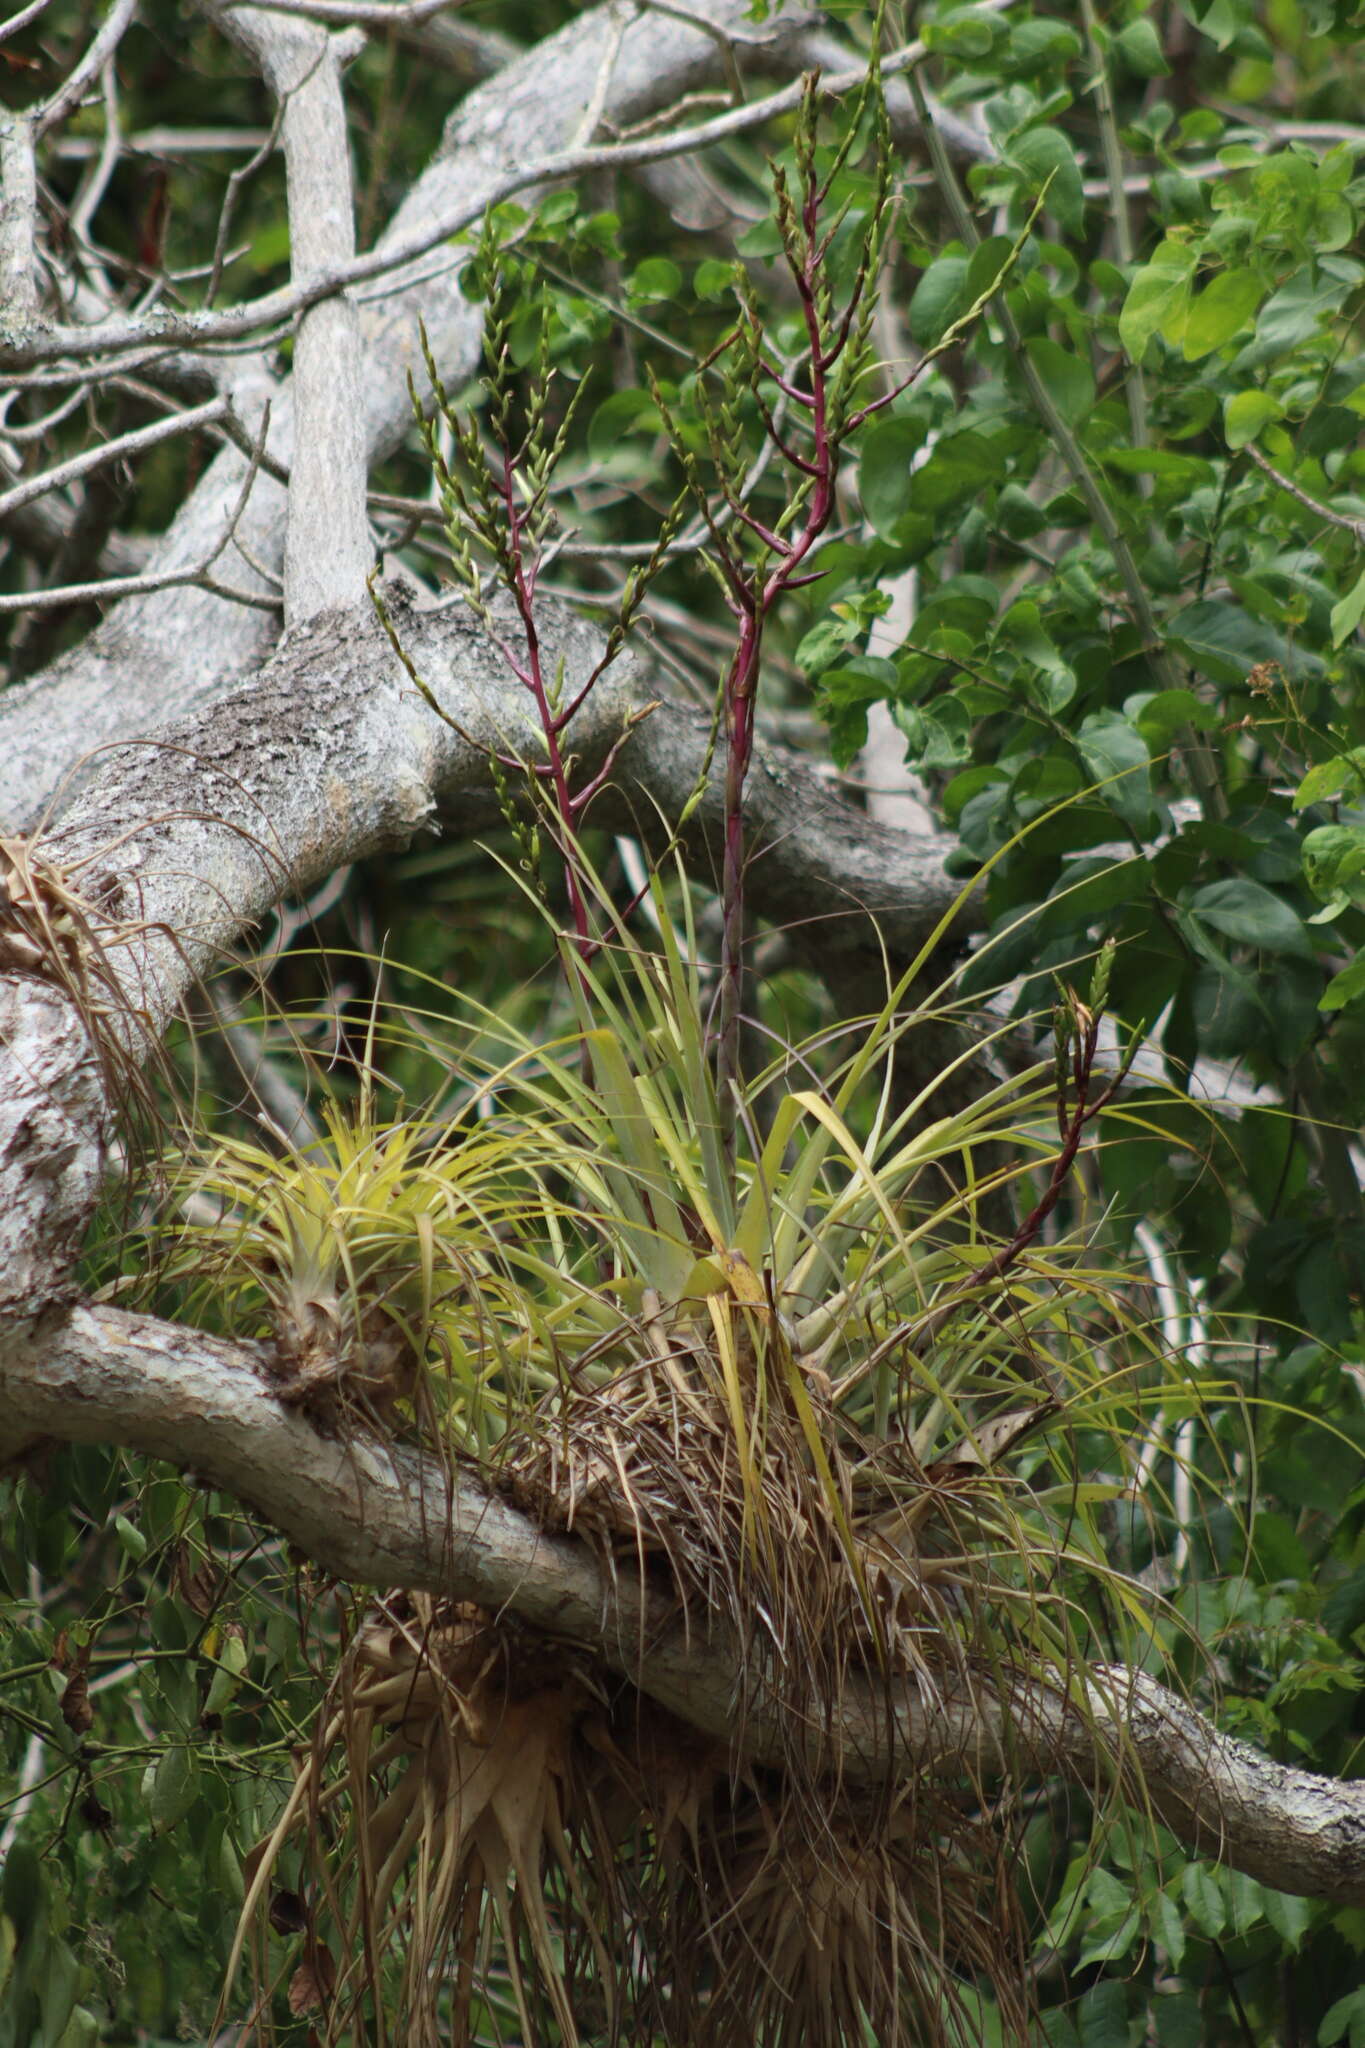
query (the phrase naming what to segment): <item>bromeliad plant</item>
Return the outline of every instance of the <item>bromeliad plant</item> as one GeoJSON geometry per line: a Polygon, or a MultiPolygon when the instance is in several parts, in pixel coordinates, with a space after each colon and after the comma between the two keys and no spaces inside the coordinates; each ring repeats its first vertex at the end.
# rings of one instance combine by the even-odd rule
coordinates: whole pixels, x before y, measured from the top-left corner
{"type": "MultiPolygon", "coordinates": [[[[277,1162],[241,1145],[218,1148],[197,1189],[219,1205],[182,1259],[272,1329],[285,1392],[419,1431],[552,1528],[576,1531],[730,1647],[739,1675],[733,1744],[703,1741],[620,1680],[498,1618],[450,1603],[383,1602],[346,1655],[291,1794],[256,1859],[234,1969],[273,1873],[302,1836],[303,1947],[287,1996],[324,2039],[470,2040],[504,2003],[525,2040],[890,2044],[970,2038],[973,1981],[986,1977],[1011,2034],[1027,2029],[1026,1900],[1005,1875],[1009,1825],[991,1789],[859,1788],[837,1748],[838,1705],[853,1678],[933,1699],[1022,1680],[1071,1693],[1104,1626],[1150,1631],[1146,1606],[1107,1560],[1102,1522],[1158,1358],[1075,1248],[1045,1241],[1084,1134],[1114,1090],[1095,1075],[1107,958],[1085,1002],[1063,994],[1056,1058],[941,1111],[942,1074],[907,1103],[896,1094],[897,1052],[952,1007],[952,990],[918,994],[939,933],[850,1042],[826,1035],[747,1076],[740,1062],[743,810],[765,625],[783,593],[805,579],[831,515],[839,449],[878,405],[866,396],[869,301],[886,229],[887,188],[880,170],[848,292],[830,284],[829,167],[811,91],[776,214],[806,337],[795,362],[773,363],[750,305],[710,364],[720,395],[699,400],[716,483],[684,447],[683,468],[738,628],[716,719],[726,750],[722,987],[714,1032],[688,888],[662,867],[624,913],[594,869],[581,836],[606,771],[578,782],[570,720],[618,649],[682,518],[677,509],[586,680],[547,663],[535,613],[556,447],[545,385],[518,414],[497,295],[490,318],[492,448],[435,393],[454,433],[454,467],[427,433],[459,580],[529,694],[542,740],[534,759],[494,755],[527,886],[552,911],[540,870],[541,833],[556,845],[567,889],[562,1027],[540,1042],[483,1013],[450,1057],[470,1107],[434,1136],[413,1120],[377,1123],[368,1087],[357,1119],[277,1162]],[[752,509],[744,441],[754,419],[795,476],[785,511],[768,520],[752,509]],[[780,1743],[752,1762],[745,1729],[760,1706],[780,1743]],[[1025,1219],[1000,1237],[989,1221],[1007,1194],[1025,1219]]],[[[887,158],[875,74],[859,114],[887,158]]]]}
{"type": "Polygon", "coordinates": [[[319,1242],[336,1241],[330,1315],[308,1327],[334,1342],[335,1385],[315,1370],[298,1397],[380,1411],[364,1362],[379,1330],[398,1333],[425,1370],[386,1416],[407,1415],[545,1526],[589,1540],[609,1567],[675,1595],[692,1630],[729,1643],[741,1674],[734,1748],[703,1741],[623,1681],[506,1621],[448,1603],[382,1602],[347,1654],[299,1777],[255,1866],[250,1904],[267,1901],[283,1856],[305,1855],[306,1926],[290,1993],[331,2041],[397,2020],[394,2038],[438,2041],[449,1996],[462,2032],[500,1991],[524,2039],[805,2042],[908,2041],[967,2029],[971,1981],[987,1978],[1010,2030],[1025,2033],[1027,1906],[1004,1876],[1010,1831],[988,1786],[974,1785],[970,1807],[927,1787],[871,1791],[845,1779],[833,1730],[846,1686],[868,1681],[934,1698],[1026,1680],[1065,1690],[1097,1652],[1096,1603],[1142,1638],[1151,1615],[1106,1556],[1105,1522],[1145,1400],[1161,1395],[1157,1353],[1074,1249],[1042,1242],[1081,1134],[1109,1091],[1095,1076],[1096,1013],[1072,1001],[1065,1055],[936,1115],[937,1082],[900,1107],[892,1083],[899,1044],[951,1005],[950,989],[906,1012],[902,985],[841,1055],[838,1039],[782,1049],[738,1094],[734,1154],[725,1155],[696,938],[685,890],[651,883],[655,944],[642,944],[579,852],[597,940],[589,961],[561,934],[571,1024],[549,1043],[472,1016],[473,1056],[449,1055],[469,1105],[434,1143],[419,1121],[353,1132],[336,1116],[323,1143],[264,1172],[234,1147],[201,1186],[229,1205],[186,1252],[216,1244],[215,1290],[275,1311],[279,1359],[297,1369],[300,1281],[318,1296],[319,1242]],[[1018,1182],[1025,1220],[1001,1241],[986,1222],[1005,1183],[1018,1182]],[[745,1724],[759,1715],[782,1736],[762,1766],[746,1761],[745,1724]],[[973,1180],[969,1161],[1004,1154],[1011,1163],[973,1180]]]}

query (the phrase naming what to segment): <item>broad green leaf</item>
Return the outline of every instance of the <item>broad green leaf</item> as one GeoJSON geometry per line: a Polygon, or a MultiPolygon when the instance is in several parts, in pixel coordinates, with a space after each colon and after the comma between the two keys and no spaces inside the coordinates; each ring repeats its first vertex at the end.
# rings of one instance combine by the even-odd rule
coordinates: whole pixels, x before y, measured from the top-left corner
{"type": "Polygon", "coordinates": [[[1204,2048],[1206,2033],[1203,2014],[1196,1994],[1188,1991],[1179,1991],[1173,1994],[1161,1993],[1154,1997],[1152,2004],[1158,2048],[1204,2048]]]}
{"type": "Polygon", "coordinates": [[[649,392],[637,388],[614,392],[598,407],[589,426],[588,441],[591,453],[598,461],[608,461],[620,452],[620,444],[626,436],[641,434],[656,435],[662,431],[662,418],[649,392]]]}
{"type": "Polygon", "coordinates": [[[1079,233],[1083,225],[1084,201],[1081,172],[1071,143],[1059,129],[1044,126],[1030,129],[1012,141],[1006,151],[1007,160],[1023,173],[1035,198],[1047,187],[1046,206],[1068,232],[1079,233]]]}
{"type": "Polygon", "coordinates": [[[1082,2048],[1127,2048],[1129,2037],[1126,1987],[1118,1979],[1107,1979],[1092,1987],[1082,1998],[1078,2007],[1076,2025],[1082,2048]]]}
{"type": "Polygon", "coordinates": [[[1359,284],[1361,266],[1328,256],[1311,269],[1305,267],[1268,299],[1258,315],[1255,339],[1234,359],[1233,371],[1241,373],[1279,359],[1298,344],[1316,334],[1325,318],[1336,313],[1359,284]]]}
{"type": "Polygon", "coordinates": [[[1189,897],[1187,907],[1198,920],[1237,942],[1268,952],[1312,958],[1313,948],[1302,920],[1284,899],[1262,885],[1244,877],[1233,877],[1204,886],[1189,897]]]}
{"type": "Polygon", "coordinates": [[[1131,722],[1113,711],[1089,715],[1083,722],[1074,742],[1094,780],[1103,785],[1100,795],[1141,838],[1152,829],[1153,808],[1150,784],[1150,758],[1145,741],[1131,722]]]}
{"type": "Polygon", "coordinates": [[[922,275],[911,299],[907,315],[912,337],[922,348],[936,344],[950,325],[964,313],[974,301],[968,285],[968,258],[958,255],[945,255],[937,258],[922,275]]]}
{"type": "Polygon", "coordinates": [[[997,630],[996,645],[1032,665],[1040,674],[1029,683],[1030,694],[1050,712],[1060,711],[1075,695],[1076,683],[1074,672],[1064,660],[1043,626],[1038,606],[1030,600],[1023,600],[1012,606],[1002,619],[997,630]]]}
{"type": "Polygon", "coordinates": [[[1304,1898],[1264,1887],[1262,1898],[1262,1907],[1265,1918],[1291,1950],[1298,1950],[1312,1921],[1313,1913],[1310,1903],[1304,1898]]]}
{"type": "Polygon", "coordinates": [[[1293,802],[1296,810],[1345,794],[1352,800],[1365,793],[1365,748],[1356,748],[1347,753],[1334,756],[1310,769],[1298,785],[1293,802]]]}
{"type": "Polygon", "coordinates": [[[1128,24],[1115,38],[1115,44],[1126,66],[1138,76],[1151,78],[1168,74],[1169,68],[1156,29],[1148,19],[1141,18],[1128,24]]]}
{"type": "Polygon", "coordinates": [[[1125,474],[1150,475],[1178,488],[1193,490],[1213,481],[1215,473],[1211,464],[1204,459],[1170,450],[1119,447],[1103,451],[1101,458],[1106,466],[1125,474]]]}
{"type": "Polygon", "coordinates": [[[723,298],[742,273],[740,266],[731,261],[708,259],[698,265],[693,278],[693,289],[699,299],[709,301],[723,298]]]}
{"type": "Polygon", "coordinates": [[[981,58],[989,54],[997,37],[1003,32],[1003,27],[973,9],[964,9],[943,19],[925,25],[923,32],[926,47],[935,52],[968,60],[981,58]]]}
{"type": "Polygon", "coordinates": [[[874,421],[863,442],[858,477],[859,491],[867,517],[877,532],[888,537],[897,519],[909,507],[912,459],[924,443],[926,429],[918,419],[892,418],[874,421]]]}
{"type": "Polygon", "coordinates": [[[1216,731],[1222,721],[1216,707],[1203,701],[1190,690],[1181,688],[1154,693],[1140,701],[1129,699],[1124,709],[1135,721],[1144,738],[1156,751],[1165,751],[1184,728],[1207,732],[1216,731]]]}
{"type": "Polygon", "coordinates": [[[1158,246],[1150,262],[1135,274],[1119,318],[1119,337],[1132,362],[1140,361],[1151,338],[1159,332],[1168,343],[1175,344],[1182,340],[1191,285],[1197,262],[1195,251],[1183,243],[1167,238],[1158,246]]]}
{"type": "Polygon", "coordinates": [[[679,266],[670,259],[663,257],[651,257],[639,264],[628,280],[628,297],[633,304],[649,304],[675,301],[681,292],[682,274],[679,266]]]}
{"type": "Polygon", "coordinates": [[[1365,907],[1365,826],[1335,824],[1316,828],[1307,834],[1302,843],[1303,872],[1310,887],[1321,899],[1340,893],[1365,907]]]}
{"type": "Polygon", "coordinates": [[[1230,397],[1224,401],[1224,419],[1225,437],[1230,448],[1240,449],[1256,438],[1265,425],[1283,416],[1283,406],[1270,393],[1260,389],[1248,389],[1230,397]]]}
{"type": "Polygon", "coordinates": [[[1141,1936],[1141,1917],[1135,1905],[1112,1932],[1096,1934],[1085,1941],[1076,1965],[1078,1970],[1084,1970],[1099,1962],[1117,1961],[1128,1955],[1141,1936]]]}
{"type": "Polygon", "coordinates": [[[1266,664],[1279,664],[1302,676],[1322,674],[1324,665],[1322,657],[1299,645],[1291,649],[1284,636],[1240,605],[1224,599],[1198,600],[1173,617],[1166,630],[1169,643],[1183,653],[1202,672],[1216,682],[1237,683],[1247,680],[1254,668],[1266,664]]]}
{"type": "Polygon", "coordinates": [[[153,1828],[160,1833],[169,1832],[188,1813],[198,1794],[199,1770],[197,1757],[189,1745],[176,1743],[166,1750],[156,1767],[152,1780],[149,1808],[153,1828]]]}
{"type": "Polygon", "coordinates": [[[1002,68],[1008,76],[1033,76],[1046,68],[1059,71],[1079,54],[1082,46],[1080,36],[1065,22],[1047,17],[1021,21],[1011,28],[1002,58],[1002,68]]]}
{"type": "Polygon", "coordinates": [[[1216,1939],[1227,1924],[1227,1910],[1221,1885],[1206,1864],[1188,1863],[1182,1875],[1181,1890],[1192,1920],[1202,1933],[1211,1939],[1216,1939]]]}
{"type": "Polygon", "coordinates": [[[818,708],[829,729],[831,750],[836,766],[848,768],[867,739],[867,714],[869,706],[887,698],[896,688],[896,671],[891,662],[871,657],[858,657],[824,673],[819,680],[818,708]]]}
{"type": "Polygon", "coordinates": [[[72,2015],[80,1986],[80,1967],[76,1957],[65,1940],[53,1939],[48,1946],[42,1969],[39,1993],[42,2022],[37,2048],[58,2048],[72,2015]]]}
{"type": "Polygon", "coordinates": [[[1045,530],[1049,522],[1043,509],[1030,498],[1026,490],[1016,483],[1007,483],[1001,489],[995,506],[995,523],[1000,531],[1013,539],[1028,539],[1045,530]]]}
{"type": "Polygon", "coordinates": [[[1330,623],[1334,648],[1339,648],[1357,629],[1365,612],[1365,570],[1362,571],[1353,588],[1332,609],[1330,623]]]}
{"type": "Polygon", "coordinates": [[[1175,1901],[1166,1890],[1158,1892],[1154,1901],[1152,1917],[1153,1931],[1166,1951],[1173,1968],[1178,1971],[1185,1953],[1187,1937],[1184,1919],[1175,1901]]]}
{"type": "Polygon", "coordinates": [[[794,658],[802,673],[809,679],[819,676],[833,660],[862,635],[858,621],[829,612],[809,629],[797,645],[794,658]]]}
{"type": "Polygon", "coordinates": [[[1345,1995],[1329,2008],[1320,2024],[1317,2035],[1318,2048],[1334,2048],[1334,2044],[1350,2039],[1351,2048],[1356,2048],[1358,2039],[1365,2039],[1365,1986],[1345,1995]]]}
{"type": "Polygon", "coordinates": [[[1250,318],[1264,295],[1264,287],[1257,273],[1249,269],[1227,270],[1216,276],[1192,302],[1187,313],[1182,348],[1186,361],[1196,361],[1232,340],[1250,318]]]}
{"type": "Polygon", "coordinates": [[[1245,11],[1235,0],[1213,0],[1201,13],[1194,9],[1188,10],[1194,17],[1201,32],[1216,43],[1220,50],[1227,48],[1242,30],[1245,24],[1245,11]]]}
{"type": "Polygon", "coordinates": [[[1026,344],[1027,354],[1049,395],[1069,425],[1077,425],[1093,407],[1095,400],[1095,381],[1089,362],[1075,351],[1065,349],[1047,336],[1034,336],[1026,344]]]}
{"type": "Polygon", "coordinates": [[[941,513],[956,506],[998,478],[1009,454],[1002,437],[970,429],[942,437],[924,466],[915,471],[910,483],[910,503],[916,510],[941,513]]]}
{"type": "Polygon", "coordinates": [[[1232,1898],[1234,1931],[1241,1936],[1260,1923],[1264,1916],[1263,1906],[1265,1891],[1260,1882],[1242,1871],[1231,1871],[1227,1879],[1232,1898]]]}

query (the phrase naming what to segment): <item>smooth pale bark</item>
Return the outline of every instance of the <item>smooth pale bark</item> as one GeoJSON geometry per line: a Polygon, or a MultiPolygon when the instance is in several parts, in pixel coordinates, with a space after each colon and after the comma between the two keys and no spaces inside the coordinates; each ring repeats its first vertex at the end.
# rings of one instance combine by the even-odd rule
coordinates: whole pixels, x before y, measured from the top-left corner
{"type": "MultiPolygon", "coordinates": [[[[42,673],[0,694],[0,832],[29,830],[54,806],[61,808],[89,775],[98,747],[144,733],[213,701],[268,656],[278,635],[278,620],[193,587],[126,598],[85,642],[42,673]]],[[[618,39],[619,8],[603,4],[521,56],[460,104],[450,119],[441,147],[376,245],[378,255],[418,240],[457,206],[479,207],[508,171],[573,141],[609,59],[601,121],[619,130],[724,77],[724,41],[671,15],[642,12],[618,39]]],[[[426,389],[418,326],[424,325],[441,374],[455,390],[476,371],[482,342],[482,311],[459,290],[460,254],[445,247],[356,294],[361,339],[360,416],[369,465],[389,454],[410,428],[409,373],[426,389]]],[[[157,546],[147,568],[172,573],[203,562],[233,516],[246,471],[246,457],[233,447],[219,455],[157,546]]],[[[271,403],[268,454],[288,470],[298,441],[292,380],[276,380],[268,352],[231,362],[233,404],[249,437],[259,434],[266,402],[271,403]]],[[[259,595],[279,594],[254,566],[278,573],[285,557],[285,492],[262,472],[238,527],[242,546],[218,572],[259,595]]],[[[697,0],[688,12],[715,29],[745,28],[748,0],[697,0]]],[[[789,47],[799,69],[798,22],[776,16],[765,31],[773,50],[789,47]]]]}
{"type": "MultiPolygon", "coordinates": [[[[469,1479],[452,1481],[437,1463],[361,1437],[328,1435],[274,1398],[261,1349],[225,1343],[175,1325],[101,1308],[77,1310],[62,1327],[0,1358],[0,1454],[18,1449],[26,1432],[73,1442],[118,1442],[165,1459],[236,1495],[324,1568],[353,1583],[422,1589],[471,1600],[598,1651],[612,1667],[689,1723],[753,1759],[781,1765],[792,1738],[769,1700],[744,1691],[730,1644],[681,1630],[673,1613],[644,1602],[623,1567],[604,1575],[583,1544],[550,1535],[469,1479]]],[[[1341,1783],[1273,1763],[1220,1732],[1188,1703],[1139,1672],[1101,1666],[1067,1699],[1054,1689],[1021,1682],[1003,1694],[984,1677],[974,1696],[950,1683],[930,1698],[909,1679],[891,1690],[851,1679],[820,1742],[855,1782],[925,1771],[1028,1774],[1060,1770],[1083,1785],[1126,1784],[1189,1845],[1284,1891],[1365,1904],[1365,1782],[1341,1783]]]]}

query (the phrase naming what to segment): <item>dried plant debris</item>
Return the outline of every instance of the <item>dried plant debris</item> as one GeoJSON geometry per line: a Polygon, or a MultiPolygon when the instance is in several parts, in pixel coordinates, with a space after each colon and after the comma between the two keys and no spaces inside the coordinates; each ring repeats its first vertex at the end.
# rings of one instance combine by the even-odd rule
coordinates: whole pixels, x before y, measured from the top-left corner
{"type": "Polygon", "coordinates": [[[99,1063],[110,1104],[126,1112],[153,1107],[146,1074],[147,1060],[158,1061],[158,1038],[138,1015],[110,956],[138,936],[144,927],[119,919],[120,888],[111,878],[95,879],[92,886],[79,888],[75,875],[38,853],[31,839],[0,836],[0,972],[43,982],[67,997],[79,1014],[99,1063]]]}
{"type": "Polygon", "coordinates": [[[912,1783],[892,1798],[833,1789],[814,1807],[776,1772],[745,1769],[620,1680],[607,1685],[570,1653],[470,1607],[394,1599],[361,1628],[276,1832],[252,1861],[249,1899],[289,1949],[285,1961],[260,1930],[261,1969],[275,1968],[292,2012],[308,2011],[320,2042],[385,2036],[382,1999],[389,1998],[388,2037],[426,2048],[472,2041],[478,2014],[501,1995],[524,2043],[651,2042],[703,2048],[741,2041],[822,2046],[875,2040],[889,2048],[940,2038],[973,1977],[995,1983],[1007,2026],[1021,2036],[1028,2022],[1019,1920],[1007,1867],[1008,1833],[982,1804],[912,1783]],[[271,1881],[292,1830],[302,1833],[306,1874],[298,1889],[271,1881]]]}

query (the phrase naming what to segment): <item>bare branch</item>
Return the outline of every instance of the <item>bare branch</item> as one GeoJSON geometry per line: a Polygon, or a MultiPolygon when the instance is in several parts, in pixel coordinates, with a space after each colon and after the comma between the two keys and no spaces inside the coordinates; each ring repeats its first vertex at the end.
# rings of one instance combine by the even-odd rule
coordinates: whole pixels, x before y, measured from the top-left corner
{"type": "MultiPolygon", "coordinates": [[[[335,27],[356,26],[386,29],[422,22],[451,4],[451,0],[394,0],[388,5],[385,0],[253,0],[254,11],[298,18],[335,27]]],[[[241,6],[241,0],[229,0],[233,7],[241,6]]]]}
{"type": "Polygon", "coordinates": [[[84,183],[70,216],[70,229],[74,237],[82,243],[88,242],[93,217],[104,196],[121,152],[115,62],[110,58],[103,67],[101,86],[105,109],[105,131],[96,165],[84,183]]]}
{"type": "MultiPolygon", "coordinates": [[[[66,798],[79,783],[78,763],[100,744],[149,730],[173,708],[178,715],[201,704],[263,659],[269,646],[264,613],[225,607],[197,587],[135,596],[87,641],[42,674],[0,695],[0,828],[23,829],[42,813],[60,788],[66,798]]],[[[381,246],[405,247],[461,200],[482,207],[502,172],[520,161],[528,132],[551,144],[572,134],[592,85],[610,26],[609,10],[597,7],[533,50],[459,106],[442,147],[403,203],[381,246]]],[[[411,269],[385,282],[386,301],[362,308],[364,421],[371,461],[386,455],[410,429],[407,371],[421,372],[416,330],[423,320],[443,376],[457,386],[476,367],[483,326],[479,309],[449,287],[453,252],[441,250],[439,278],[411,269]]],[[[715,80],[715,42],[695,30],[643,15],[629,27],[603,118],[613,126],[627,126],[715,80]]],[[[157,547],[148,572],[199,565],[219,535],[242,474],[240,460],[220,455],[157,547]]],[[[270,456],[287,469],[294,448],[289,386],[276,386],[266,358],[206,358],[231,373],[235,411],[251,433],[266,395],[274,396],[270,456]]],[[[265,471],[239,532],[243,557],[274,567],[282,560],[284,499],[265,471]]],[[[743,19],[746,0],[698,0],[715,20],[743,19]]],[[[791,39],[780,15],[771,26],[781,48],[791,39]]]]}
{"type": "MultiPolygon", "coordinates": [[[[0,366],[19,366],[67,355],[109,354],[144,346],[154,332],[168,342],[191,346],[238,339],[290,317],[342,291],[399,270],[476,222],[486,210],[531,188],[588,174],[635,167],[694,152],[759,127],[798,108],[805,88],[800,80],[763,98],[669,134],[622,143],[560,149],[507,170],[472,197],[467,196],[414,233],[305,282],[282,287],[238,307],[215,313],[157,314],[154,319],[137,317],[107,320],[84,327],[53,327],[26,340],[0,346],[0,366]]],[[[927,46],[916,40],[884,58],[882,68],[887,77],[910,71],[924,61],[927,46]]],[[[820,92],[834,98],[860,86],[866,73],[860,66],[821,80],[820,92]]],[[[1007,0],[983,0],[994,12],[1007,0]]]]}
{"type": "Polygon", "coordinates": [[[31,116],[36,140],[40,140],[78,105],[85,92],[111,59],[136,10],[137,0],[114,0],[102,26],[79,62],[50,99],[31,116]]]}
{"type": "MultiPolygon", "coordinates": [[[[24,549],[43,558],[59,553],[73,537],[80,509],[78,496],[75,502],[64,499],[40,499],[7,515],[3,527],[24,549]]],[[[134,577],[143,573],[153,542],[140,536],[111,533],[101,549],[100,562],[109,575],[115,577],[134,577]]]]}
{"type": "Polygon", "coordinates": [[[28,26],[45,12],[51,0],[30,0],[30,4],[20,9],[14,14],[0,23],[0,44],[28,26]]]}
{"type": "Polygon", "coordinates": [[[229,410],[229,400],[219,396],[197,408],[177,413],[87,450],[48,471],[25,480],[0,495],[0,519],[21,506],[109,464],[136,455],[179,434],[193,431],[222,421],[229,410]]]}
{"type": "Polygon", "coordinates": [[[0,110],[0,299],[19,331],[34,318],[38,302],[35,270],[36,170],[32,122],[21,114],[0,110]]]}
{"type": "MultiPolygon", "coordinates": [[[[208,589],[216,596],[251,608],[278,611],[278,600],[249,591],[234,590],[210,578],[209,571],[235,538],[259,472],[262,450],[269,423],[269,410],[267,406],[258,447],[253,451],[241,483],[237,501],[224,527],[202,560],[186,568],[155,570],[110,582],[50,587],[41,591],[0,595],[0,614],[65,606],[117,596],[195,586],[208,589]]],[[[239,545],[238,551],[254,567],[248,552],[239,545]]]]}

